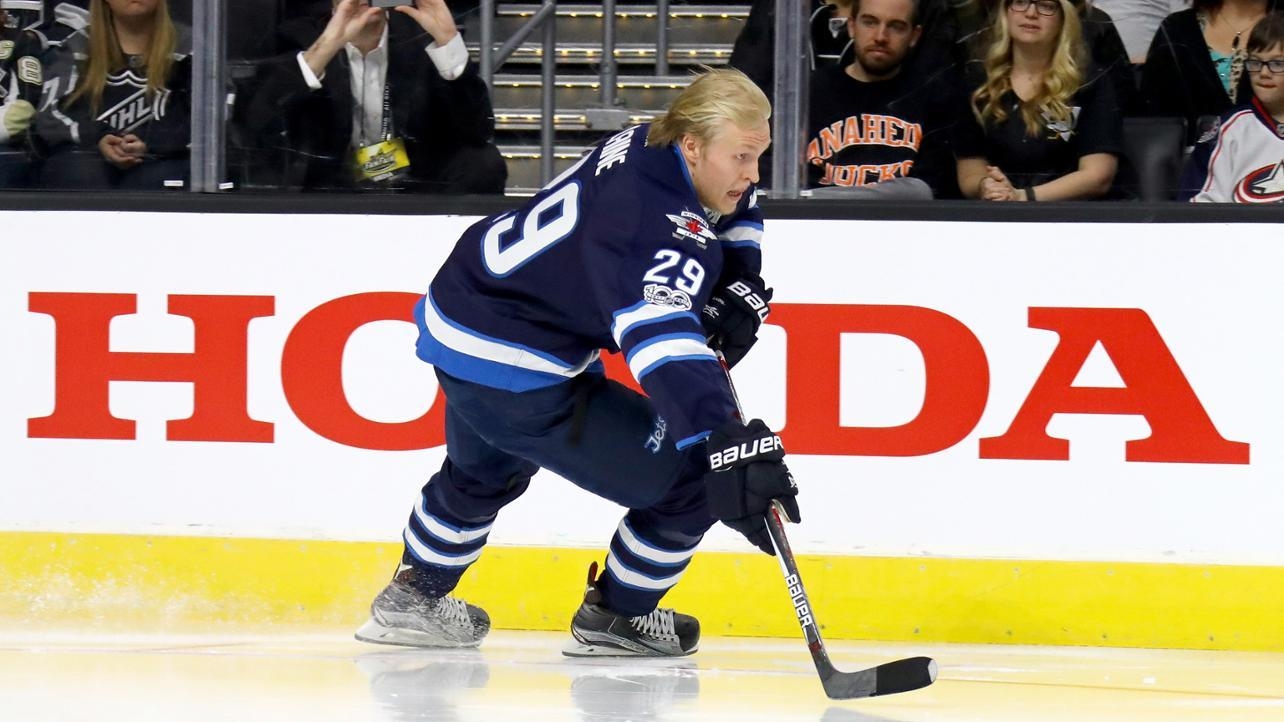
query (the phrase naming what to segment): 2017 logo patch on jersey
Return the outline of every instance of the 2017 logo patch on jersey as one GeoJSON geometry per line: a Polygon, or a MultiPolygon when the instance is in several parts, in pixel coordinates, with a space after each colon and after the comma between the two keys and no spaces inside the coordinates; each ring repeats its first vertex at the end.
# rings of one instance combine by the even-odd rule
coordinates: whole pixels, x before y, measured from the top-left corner
{"type": "Polygon", "coordinates": [[[678,215],[666,214],[667,218],[676,225],[673,234],[673,238],[694,240],[701,249],[705,248],[708,240],[717,241],[717,235],[711,230],[703,217],[691,211],[684,210],[678,215]]]}
{"type": "Polygon", "coordinates": [[[680,290],[676,290],[664,285],[656,284],[649,284],[643,287],[643,299],[648,303],[655,305],[674,308],[681,310],[690,310],[693,305],[690,295],[680,290]]]}

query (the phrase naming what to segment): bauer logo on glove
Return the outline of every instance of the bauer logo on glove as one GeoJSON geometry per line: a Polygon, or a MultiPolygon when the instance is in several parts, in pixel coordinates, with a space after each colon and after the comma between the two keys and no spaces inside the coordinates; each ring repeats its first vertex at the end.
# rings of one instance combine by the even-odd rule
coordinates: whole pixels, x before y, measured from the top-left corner
{"type": "Polygon", "coordinates": [[[770,308],[766,301],[758,294],[756,290],[743,281],[737,281],[727,286],[727,290],[743,299],[748,307],[754,311],[761,321],[765,321],[770,312],[770,308]]]}
{"type": "Polygon", "coordinates": [[[709,459],[711,471],[719,471],[722,467],[733,465],[739,462],[747,462],[758,456],[769,454],[776,451],[783,452],[783,445],[778,435],[772,434],[710,453],[709,459]]]}

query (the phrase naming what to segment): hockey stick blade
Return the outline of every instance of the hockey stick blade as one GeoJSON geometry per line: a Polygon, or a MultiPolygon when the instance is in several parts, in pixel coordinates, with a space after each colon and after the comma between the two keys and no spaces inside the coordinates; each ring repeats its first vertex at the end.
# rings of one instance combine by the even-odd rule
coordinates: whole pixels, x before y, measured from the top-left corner
{"type": "MultiPolygon", "coordinates": [[[[914,657],[894,661],[856,672],[842,672],[836,669],[830,661],[807,595],[783,525],[789,518],[779,500],[774,500],[765,514],[766,524],[801,628],[826,694],[830,699],[851,699],[885,695],[916,690],[932,684],[937,677],[937,663],[928,657],[914,657]]],[[[744,413],[730,373],[730,368],[721,350],[715,350],[716,355],[726,376],[729,389],[739,417],[744,422],[744,413]]]]}
{"type": "Polygon", "coordinates": [[[929,657],[915,657],[898,660],[855,672],[843,672],[836,669],[830,661],[816,621],[784,529],[784,522],[788,517],[779,501],[773,501],[766,515],[767,524],[795,611],[826,695],[832,699],[851,699],[885,695],[917,690],[933,683],[937,675],[937,663],[929,657]]]}
{"type": "Polygon", "coordinates": [[[933,683],[937,675],[937,664],[933,659],[926,657],[913,657],[886,663],[868,669],[855,672],[841,672],[829,665],[830,675],[822,677],[822,686],[830,699],[848,699],[879,696],[917,690],[933,683]]]}

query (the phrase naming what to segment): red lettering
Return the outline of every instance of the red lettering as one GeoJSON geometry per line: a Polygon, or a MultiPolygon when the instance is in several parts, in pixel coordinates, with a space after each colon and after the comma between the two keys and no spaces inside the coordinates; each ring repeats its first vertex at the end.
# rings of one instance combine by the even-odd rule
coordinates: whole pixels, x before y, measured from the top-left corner
{"type": "Polygon", "coordinates": [[[967,436],[980,420],[988,396],[989,370],[981,343],[961,322],[937,310],[911,306],[833,305],[774,304],[770,320],[787,330],[786,428],[780,431],[787,449],[796,454],[907,456],[929,454],[949,448],[967,436]],[[925,361],[926,385],[923,404],[916,418],[897,427],[844,427],[840,425],[839,387],[840,339],[842,333],[892,334],[908,339],[918,347],[925,361]]]}
{"type": "Polygon", "coordinates": [[[412,310],[420,295],[411,293],[381,292],[346,296],[323,304],[301,318],[287,338],[282,355],[281,369],[283,390],[288,403],[300,421],[320,436],[345,445],[374,450],[416,450],[444,444],[444,398],[441,394],[424,415],[411,421],[396,423],[377,422],[360,416],[347,401],[342,382],[342,358],[347,341],[358,328],[373,321],[394,320],[413,323],[412,310]]]}
{"type": "Polygon", "coordinates": [[[1008,430],[1003,435],[980,440],[980,458],[1068,460],[1069,441],[1047,435],[1046,428],[1054,413],[1142,415],[1151,426],[1151,437],[1126,442],[1126,460],[1130,461],[1249,464],[1249,444],[1225,440],[1218,432],[1148,315],[1139,309],[1083,308],[1030,308],[1028,326],[1057,332],[1060,341],[1008,430]],[[1106,350],[1126,387],[1122,388],[1076,387],[1071,385],[1097,342],[1106,350]]]}
{"type": "Polygon", "coordinates": [[[50,416],[28,419],[28,437],[37,438],[135,439],[135,422],[112,416],[109,409],[109,381],[189,382],[193,384],[193,413],[189,418],[167,422],[167,440],[269,442],[273,441],[273,424],[249,418],[246,406],[247,326],[253,318],[273,315],[274,301],[272,297],[177,295],[168,297],[168,313],[192,319],[194,326],[194,352],[110,352],[109,333],[111,318],[136,313],[136,295],[127,294],[61,293],[32,292],[29,296],[29,311],[53,316],[55,324],[55,408],[50,416]]]}

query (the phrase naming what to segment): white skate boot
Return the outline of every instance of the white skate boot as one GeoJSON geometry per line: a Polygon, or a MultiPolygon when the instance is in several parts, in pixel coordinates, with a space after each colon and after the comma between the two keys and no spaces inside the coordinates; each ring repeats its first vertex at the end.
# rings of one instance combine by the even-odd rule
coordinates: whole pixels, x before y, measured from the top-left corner
{"type": "Polygon", "coordinates": [[[414,569],[403,565],[390,583],[373,601],[371,607],[371,619],[356,631],[355,638],[362,641],[380,644],[441,648],[477,647],[490,629],[490,617],[480,608],[449,596],[437,598],[426,596],[409,583],[410,575],[416,574],[414,569]]]}

